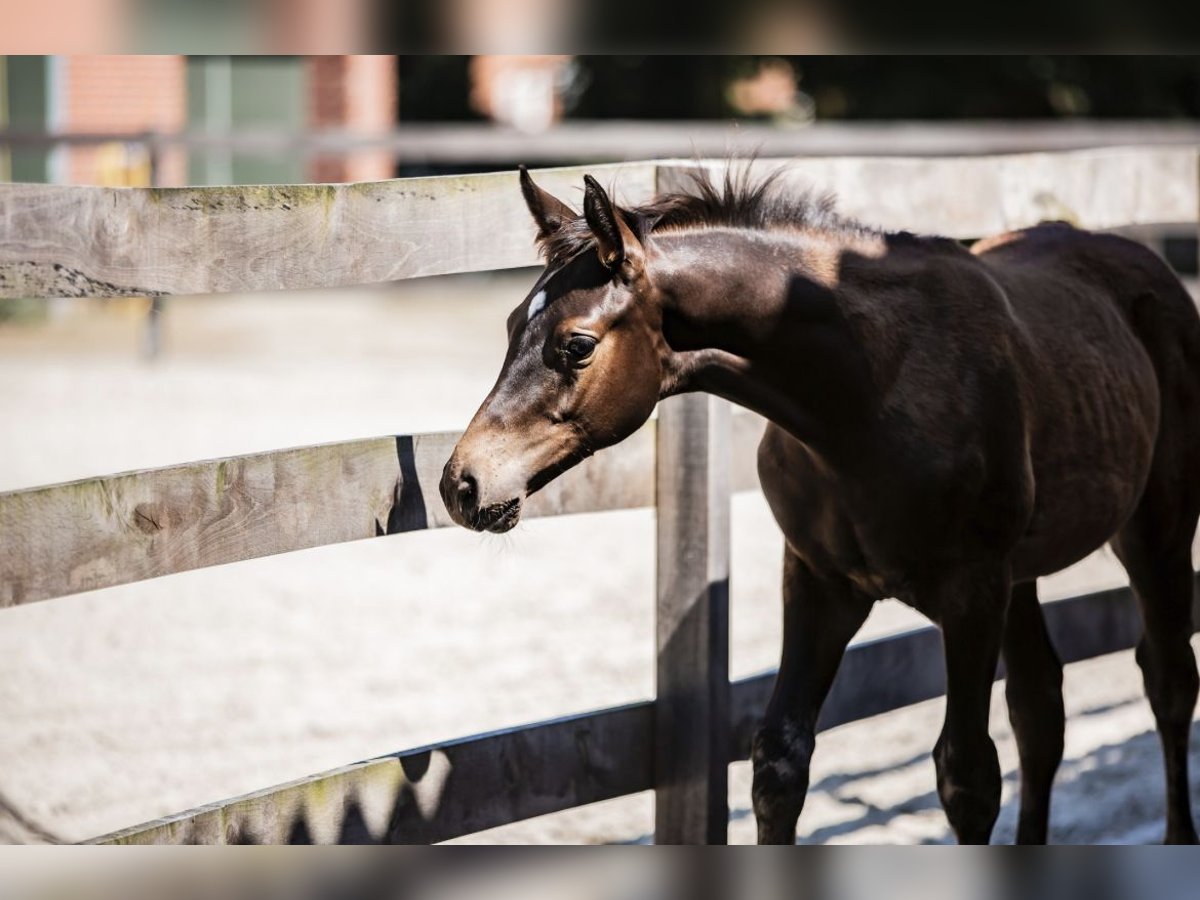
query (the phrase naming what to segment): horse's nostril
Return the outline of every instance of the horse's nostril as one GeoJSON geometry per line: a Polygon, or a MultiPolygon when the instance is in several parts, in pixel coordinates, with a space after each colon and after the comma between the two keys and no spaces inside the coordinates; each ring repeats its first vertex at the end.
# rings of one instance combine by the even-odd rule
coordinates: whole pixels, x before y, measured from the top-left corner
{"type": "Polygon", "coordinates": [[[461,477],[457,486],[457,491],[460,507],[465,511],[474,509],[478,494],[476,481],[472,475],[464,473],[461,477]]]}

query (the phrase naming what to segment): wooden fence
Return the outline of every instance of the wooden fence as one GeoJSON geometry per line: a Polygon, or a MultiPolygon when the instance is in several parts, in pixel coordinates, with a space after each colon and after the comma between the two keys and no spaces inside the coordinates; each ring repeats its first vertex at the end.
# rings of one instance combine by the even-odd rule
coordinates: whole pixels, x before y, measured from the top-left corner
{"type": "MultiPolygon", "coordinates": [[[[727,820],[727,763],[746,756],[752,731],[768,697],[773,673],[730,683],[728,678],[729,506],[731,492],[757,489],[753,452],[763,423],[705,395],[688,395],[662,403],[658,417],[627,441],[589,460],[530,499],[526,515],[542,516],[655,506],[658,512],[657,695],[654,700],[488,734],[374,759],[96,838],[106,843],[435,841],[642,790],[656,790],[656,841],[723,842],[727,820]]],[[[186,294],[340,286],[444,273],[533,265],[532,230],[512,173],[396,180],[370,184],[158,189],[1,185],[0,190],[0,298],[186,294]]],[[[449,524],[436,485],[456,434],[395,436],[271,452],[135,472],[0,494],[0,608],[229,562],[449,524]]],[[[1092,228],[1196,222],[1200,211],[1200,157],[1194,148],[1168,147],[966,158],[837,158],[755,162],[760,170],[786,165],[786,178],[837,191],[843,211],[884,226],[969,238],[1058,217],[1092,228]]],[[[852,646],[820,719],[825,729],[936,696],[944,690],[940,644],[930,627],[852,646]]],[[[1054,641],[1067,662],[1133,646],[1140,628],[1126,589],[1118,589],[1045,605],[1054,641]]],[[[681,184],[688,169],[726,163],[663,161],[586,168],[632,203],[681,184]]],[[[539,171],[538,181],[561,197],[575,197],[585,168],[539,171]]]]}

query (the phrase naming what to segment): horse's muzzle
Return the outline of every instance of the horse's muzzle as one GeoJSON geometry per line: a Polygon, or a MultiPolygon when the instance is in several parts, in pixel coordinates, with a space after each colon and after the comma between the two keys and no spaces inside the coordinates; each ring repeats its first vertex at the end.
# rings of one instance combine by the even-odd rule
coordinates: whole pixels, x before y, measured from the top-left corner
{"type": "Polygon", "coordinates": [[[444,503],[452,519],[459,525],[477,531],[487,531],[501,533],[508,531],[519,522],[521,510],[521,498],[517,497],[480,506],[480,492],[478,482],[474,476],[461,468],[453,456],[445,466],[439,488],[444,503]]]}
{"type": "Polygon", "coordinates": [[[473,527],[480,531],[487,531],[498,534],[511,530],[519,521],[521,510],[521,499],[513,498],[507,501],[487,506],[477,512],[473,527]]]}

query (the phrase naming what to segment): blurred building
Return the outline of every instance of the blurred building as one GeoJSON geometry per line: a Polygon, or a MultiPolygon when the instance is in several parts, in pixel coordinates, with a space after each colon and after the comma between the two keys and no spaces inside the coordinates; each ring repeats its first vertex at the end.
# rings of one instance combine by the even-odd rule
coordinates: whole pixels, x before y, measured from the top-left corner
{"type": "MultiPolygon", "coordinates": [[[[1195,57],[1051,56],[862,58],[841,56],[611,55],[410,55],[399,56],[0,56],[0,128],[18,132],[110,132],[115,138],[102,146],[0,150],[0,179],[143,185],[152,177],[161,185],[372,180],[399,174],[430,174],[509,167],[530,157],[524,149],[565,123],[650,122],[679,137],[673,148],[621,145],[634,156],[688,154],[690,132],[699,122],[726,126],[732,119],[781,128],[838,121],[1200,119],[1200,66],[1195,57]],[[376,135],[393,130],[400,119],[413,129],[390,151],[323,139],[320,155],[303,136],[313,131],[376,135]],[[148,132],[189,135],[188,148],[168,147],[151,159],[140,136],[148,132]]],[[[179,27],[200,40],[222,21],[233,28],[235,4],[174,3],[179,27]]],[[[315,12],[289,21],[312,41],[335,33],[315,0],[300,3],[315,12]]],[[[564,156],[536,155],[543,164],[570,163],[593,153],[589,143],[576,141],[564,156]]],[[[260,33],[274,34],[267,11],[284,9],[285,0],[261,6],[260,33]]],[[[562,147],[565,130],[538,147],[562,147]]],[[[474,29],[493,19],[466,19],[474,29]]]]}
{"type": "Polygon", "coordinates": [[[270,154],[238,152],[220,143],[221,138],[237,132],[281,132],[295,135],[310,129],[373,133],[394,128],[397,112],[396,59],[388,56],[260,57],[108,56],[82,55],[65,57],[0,57],[0,127],[21,133],[113,134],[114,140],[96,145],[14,149],[0,160],[0,179],[117,185],[150,184],[152,163],[154,180],[161,185],[371,180],[390,177],[395,168],[387,151],[365,150],[332,158],[308,157],[299,150],[270,154]],[[137,139],[149,132],[170,135],[186,132],[204,139],[189,147],[169,146],[152,161],[145,142],[137,139]]]}

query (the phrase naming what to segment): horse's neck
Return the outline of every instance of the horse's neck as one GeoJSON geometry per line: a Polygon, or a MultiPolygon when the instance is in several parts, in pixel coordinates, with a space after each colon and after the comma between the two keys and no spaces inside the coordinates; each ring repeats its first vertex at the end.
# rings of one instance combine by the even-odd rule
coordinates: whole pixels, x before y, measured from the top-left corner
{"type": "Polygon", "coordinates": [[[665,297],[663,331],[673,350],[692,353],[700,361],[677,389],[712,392],[759,412],[810,445],[818,449],[849,435],[867,416],[873,401],[873,388],[865,350],[839,302],[847,287],[839,283],[845,253],[867,254],[871,248],[846,249],[831,238],[714,230],[675,238],[668,261],[656,275],[665,297]]]}

